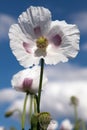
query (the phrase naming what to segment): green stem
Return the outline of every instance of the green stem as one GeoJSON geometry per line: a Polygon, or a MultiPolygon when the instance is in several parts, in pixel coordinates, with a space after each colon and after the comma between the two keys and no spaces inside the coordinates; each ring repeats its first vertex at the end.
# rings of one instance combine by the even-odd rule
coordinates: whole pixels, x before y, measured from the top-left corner
{"type": "Polygon", "coordinates": [[[36,99],[37,109],[38,114],[39,112],[39,107],[38,96],[36,94],[34,98],[36,99]]]}
{"type": "Polygon", "coordinates": [[[82,130],[86,130],[86,126],[83,120],[82,122],[82,130]]]}
{"type": "Polygon", "coordinates": [[[78,116],[77,107],[78,106],[74,105],[74,109],[75,117],[75,123],[79,122],[78,121],[78,116]]]}
{"type": "Polygon", "coordinates": [[[34,98],[34,113],[37,113],[37,101],[35,95],[34,98]]]}
{"type": "Polygon", "coordinates": [[[41,59],[41,65],[40,78],[39,86],[38,95],[38,109],[39,107],[38,113],[40,113],[40,104],[41,94],[42,84],[43,76],[44,64],[44,59],[41,59]]]}
{"type": "Polygon", "coordinates": [[[22,126],[22,130],[24,130],[25,125],[25,121],[26,109],[26,105],[28,97],[28,93],[27,92],[25,98],[24,103],[22,116],[22,124],[21,122],[22,126]]]}
{"type": "Polygon", "coordinates": [[[29,119],[31,122],[32,112],[32,107],[33,99],[33,95],[30,95],[30,104],[29,115],[29,119]]]}
{"type": "Polygon", "coordinates": [[[79,130],[79,124],[78,120],[79,122],[78,118],[77,105],[74,105],[74,109],[75,119],[75,125],[73,126],[75,126],[74,130],[79,130]]]}

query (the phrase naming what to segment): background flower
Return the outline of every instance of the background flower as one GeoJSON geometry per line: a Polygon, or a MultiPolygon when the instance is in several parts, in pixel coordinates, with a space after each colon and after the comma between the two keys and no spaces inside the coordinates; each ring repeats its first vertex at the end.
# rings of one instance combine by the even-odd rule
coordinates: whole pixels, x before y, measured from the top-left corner
{"type": "Polygon", "coordinates": [[[72,130],[73,129],[73,125],[71,124],[70,120],[66,119],[63,121],[62,122],[60,128],[60,130],[72,130]]]}
{"type": "Polygon", "coordinates": [[[58,122],[55,120],[51,120],[50,124],[48,126],[47,130],[56,130],[58,127],[58,122]]]}
{"type": "Polygon", "coordinates": [[[9,31],[10,45],[11,48],[13,53],[22,66],[27,67],[31,66],[34,64],[38,64],[40,59],[42,58],[44,59],[46,64],[56,64],[60,62],[66,62],[68,61],[68,57],[74,57],[77,55],[79,48],[79,31],[76,25],[68,24],[64,21],[60,21],[56,20],[57,21],[51,21],[51,12],[47,9],[43,7],[35,7],[31,6],[31,7],[27,9],[27,11],[22,13],[19,17],[18,20],[18,24],[13,24],[10,29],[9,31]]]}
{"type": "MultiPolygon", "coordinates": [[[[14,75],[11,82],[13,87],[17,90],[20,91],[32,93],[37,93],[38,91],[39,86],[40,72],[40,67],[39,66],[35,66],[32,68],[26,69],[21,71],[14,75]]],[[[46,84],[47,80],[46,76],[44,74],[43,76],[43,81],[42,85],[44,86],[46,84]]]]}
{"type": "Polygon", "coordinates": [[[6,129],[2,126],[0,126],[0,130],[4,130],[6,129]]]}

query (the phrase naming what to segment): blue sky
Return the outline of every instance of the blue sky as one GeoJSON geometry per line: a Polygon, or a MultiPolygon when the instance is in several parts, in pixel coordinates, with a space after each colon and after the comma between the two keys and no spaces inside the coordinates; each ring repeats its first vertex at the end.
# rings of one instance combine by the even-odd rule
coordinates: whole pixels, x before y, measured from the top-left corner
{"type": "MultiPolygon", "coordinates": [[[[51,66],[49,66],[46,68],[48,73],[49,79],[52,83],[53,82],[58,80],[59,82],[63,80],[63,81],[67,80],[66,81],[65,87],[66,85],[68,88],[69,83],[67,83],[68,80],[73,81],[73,84],[78,86],[79,85],[80,86],[86,85],[87,76],[86,71],[87,73],[87,59],[86,61],[87,55],[87,1],[85,0],[76,0],[50,0],[24,0],[26,1],[20,0],[0,0],[0,46],[0,76],[0,91],[1,89],[0,95],[1,93],[0,100],[0,125],[2,126],[9,127],[10,125],[10,120],[14,126],[15,122],[18,124],[18,121],[14,120],[13,118],[8,120],[4,118],[4,113],[9,106],[12,102],[12,101],[16,99],[11,95],[12,96],[13,100],[8,100],[6,103],[6,99],[2,98],[6,96],[9,97],[10,95],[8,95],[8,96],[4,94],[3,89],[11,89],[11,79],[13,75],[14,74],[19,71],[23,69],[23,67],[19,65],[18,61],[16,61],[16,59],[13,55],[10,49],[9,44],[8,31],[11,24],[16,23],[17,23],[17,20],[18,16],[30,6],[32,5],[35,6],[43,6],[47,8],[51,11],[53,20],[66,20],[67,22],[68,23],[77,24],[80,30],[80,49],[79,53],[75,59],[70,59],[69,62],[63,65],[56,65],[54,68],[52,65],[52,69],[51,71],[51,66]],[[53,76],[51,72],[55,72],[56,68],[59,73],[56,77],[54,74],[53,76]],[[77,81],[82,81],[80,84],[78,83],[77,85],[77,81]],[[67,73],[66,75],[66,71],[67,69],[67,73]],[[3,95],[1,94],[2,92],[3,94],[3,95]],[[65,73],[63,74],[60,73],[65,73]],[[50,73],[49,71],[50,69],[50,73]]],[[[80,88],[77,90],[72,90],[72,93],[82,91],[80,88]]],[[[86,91],[87,89],[83,91],[83,95],[84,95],[84,91],[86,91]]],[[[80,97],[82,101],[83,104],[83,101],[81,97],[80,97]]],[[[84,107],[81,107],[80,110],[82,109],[84,107]]],[[[63,118],[62,113],[61,116],[63,118]]],[[[87,121],[86,117],[85,120],[87,121]]],[[[67,114],[63,115],[66,116],[66,115],[67,114]]],[[[61,82],[60,85],[61,87],[61,82]]]]}

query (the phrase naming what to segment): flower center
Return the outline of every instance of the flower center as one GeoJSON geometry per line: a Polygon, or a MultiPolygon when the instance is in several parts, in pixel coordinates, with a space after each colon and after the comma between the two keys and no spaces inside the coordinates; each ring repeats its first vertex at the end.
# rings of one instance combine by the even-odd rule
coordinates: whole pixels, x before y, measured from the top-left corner
{"type": "Polygon", "coordinates": [[[43,37],[39,37],[36,42],[36,44],[38,48],[39,49],[46,50],[47,45],[48,47],[48,43],[47,39],[42,36],[43,37]]]}

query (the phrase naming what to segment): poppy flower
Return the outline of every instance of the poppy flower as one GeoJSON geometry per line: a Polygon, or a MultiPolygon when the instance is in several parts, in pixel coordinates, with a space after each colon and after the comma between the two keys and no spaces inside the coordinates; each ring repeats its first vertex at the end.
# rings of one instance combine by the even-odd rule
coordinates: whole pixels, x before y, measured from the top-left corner
{"type": "Polygon", "coordinates": [[[79,46],[79,41],[80,37],[79,34],[80,34],[79,30],[77,26],[72,24],[68,24],[64,21],[60,21],[58,20],[52,21],[51,16],[51,12],[47,9],[43,7],[34,7],[32,6],[29,8],[19,16],[18,20],[18,24],[15,24],[11,25],[9,32],[10,44],[10,46],[14,55],[15,55],[20,64],[26,68],[32,66],[34,63],[35,65],[39,64],[40,59],[43,58],[46,64],[54,64],[54,65],[60,62],[67,62],[68,60],[68,58],[73,58],[78,54],[79,46]]]}
{"type": "MultiPolygon", "coordinates": [[[[39,86],[40,72],[40,67],[39,66],[35,66],[32,68],[28,68],[21,71],[14,75],[11,81],[13,88],[17,90],[18,91],[27,92],[31,94],[36,94],[38,92],[39,86]]],[[[46,76],[44,75],[43,74],[43,79],[42,86],[44,86],[46,84],[47,80],[46,76]]]]}

